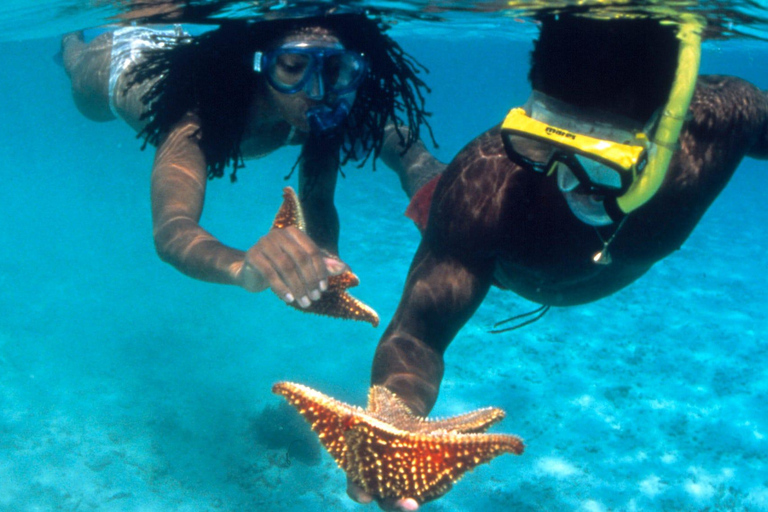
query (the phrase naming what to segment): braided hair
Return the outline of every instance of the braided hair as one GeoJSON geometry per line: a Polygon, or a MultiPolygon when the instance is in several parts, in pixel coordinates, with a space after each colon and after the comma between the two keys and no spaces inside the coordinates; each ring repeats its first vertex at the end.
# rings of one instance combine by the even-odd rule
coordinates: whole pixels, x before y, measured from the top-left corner
{"type": "Polygon", "coordinates": [[[310,27],[321,27],[333,33],[347,49],[362,53],[368,59],[369,71],[358,89],[353,108],[335,138],[321,145],[311,133],[296,163],[311,159],[309,152],[340,150],[339,166],[358,158],[361,167],[372,155],[375,160],[381,152],[386,124],[393,120],[404,145],[408,147],[420,138],[420,125],[425,124],[434,142],[424,106],[424,92],[430,90],[418,75],[427,70],[384,33],[389,27],[379,19],[370,18],[364,14],[330,14],[305,18],[256,21],[242,20],[224,20],[217,29],[195,37],[183,37],[171,48],[160,48],[147,51],[143,62],[130,72],[129,86],[155,79],[142,100],[147,108],[141,119],[149,120],[138,136],[148,144],[156,145],[187,112],[194,112],[201,120],[202,131],[200,146],[206,157],[209,178],[222,177],[227,166],[232,166],[231,179],[235,182],[237,169],[244,166],[240,145],[247,126],[249,110],[260,87],[266,87],[263,78],[253,71],[253,59],[255,51],[266,51],[287,35],[310,27]],[[400,130],[399,126],[407,126],[408,130],[400,130]]]}

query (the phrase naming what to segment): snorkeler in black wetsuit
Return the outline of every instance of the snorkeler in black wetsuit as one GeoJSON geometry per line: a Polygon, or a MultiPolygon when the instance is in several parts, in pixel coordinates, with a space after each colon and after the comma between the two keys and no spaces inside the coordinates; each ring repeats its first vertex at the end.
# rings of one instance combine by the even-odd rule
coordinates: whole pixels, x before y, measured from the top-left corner
{"type": "MultiPolygon", "coordinates": [[[[745,157],[768,159],[768,97],[752,84],[731,76],[697,76],[701,26],[688,23],[667,24],[654,19],[595,19],[576,15],[542,18],[541,33],[533,51],[530,77],[533,93],[522,109],[513,109],[503,124],[484,132],[465,147],[434,182],[415,195],[411,211],[429,214],[415,219],[423,229],[423,239],[414,258],[397,312],[381,339],[374,357],[371,382],[393,390],[415,413],[426,416],[434,406],[444,371],[443,353],[464,324],[469,320],[494,284],[548,307],[576,305],[601,299],[634,282],[660,260],[679,249],[745,157]]],[[[414,510],[419,506],[413,499],[379,503],[383,508],[414,510]]],[[[371,499],[352,484],[348,491],[352,498],[362,502],[371,499]]]]}

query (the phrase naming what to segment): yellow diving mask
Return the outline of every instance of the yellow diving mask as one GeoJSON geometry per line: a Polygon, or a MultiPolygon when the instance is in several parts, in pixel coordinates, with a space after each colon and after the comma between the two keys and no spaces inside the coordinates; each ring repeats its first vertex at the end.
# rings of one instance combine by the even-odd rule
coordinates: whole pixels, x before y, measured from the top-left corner
{"type": "MultiPolygon", "coordinates": [[[[502,125],[502,131],[507,142],[512,135],[545,142],[553,148],[548,159],[544,162],[533,162],[519,155],[526,163],[538,171],[552,174],[556,169],[558,163],[563,163],[568,167],[582,185],[586,186],[588,192],[609,196],[617,196],[626,192],[633,180],[644,168],[647,162],[648,154],[645,134],[641,133],[634,135],[639,144],[625,144],[584,135],[551,125],[528,116],[523,108],[515,108],[510,111],[502,125]]],[[[566,184],[562,186],[571,187],[566,184]]]]}
{"type": "MultiPolygon", "coordinates": [[[[605,225],[622,218],[650,200],[662,184],[672,156],[677,147],[678,139],[694,91],[699,68],[702,21],[694,15],[684,14],[674,23],[678,26],[677,37],[680,41],[677,70],[668,100],[649,125],[649,129],[625,131],[608,129],[608,123],[580,121],[578,113],[563,110],[563,103],[535,92],[529,107],[530,115],[522,108],[514,108],[508,113],[501,127],[504,143],[510,156],[537,171],[557,175],[558,187],[566,194],[578,189],[584,195],[592,195],[592,203],[585,208],[603,211],[602,220],[591,213],[584,218],[574,211],[585,222],[596,225],[605,225]],[[552,148],[548,158],[543,161],[532,161],[514,150],[512,140],[515,136],[541,142],[552,148]]],[[[568,201],[576,200],[572,193],[568,201]]]]}

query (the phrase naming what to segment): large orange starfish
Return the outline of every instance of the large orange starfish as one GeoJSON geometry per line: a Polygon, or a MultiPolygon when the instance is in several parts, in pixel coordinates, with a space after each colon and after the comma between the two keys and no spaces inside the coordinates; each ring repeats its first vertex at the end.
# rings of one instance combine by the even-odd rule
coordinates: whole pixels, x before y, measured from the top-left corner
{"type": "Polygon", "coordinates": [[[523,442],[517,436],[483,433],[491,426],[504,418],[504,411],[497,408],[485,408],[447,419],[431,420],[417,416],[392,392],[381,386],[374,386],[370,389],[367,410],[343,403],[301,384],[280,381],[273,386],[272,391],[285,397],[309,423],[326,449],[351,480],[372,496],[398,499],[411,498],[423,502],[441,496],[468,471],[504,453],[522,454],[524,447],[523,442]]]}
{"type": "MultiPolygon", "coordinates": [[[[297,305],[295,301],[290,303],[291,306],[301,311],[339,318],[370,322],[375,328],[379,323],[379,316],[373,309],[346,292],[346,289],[359,285],[359,278],[350,271],[346,271],[342,274],[328,278],[328,288],[317,301],[313,301],[309,307],[303,308],[297,305]]],[[[291,187],[284,187],[283,193],[284,200],[273,222],[272,229],[279,229],[294,225],[305,232],[306,228],[300,204],[295,192],[291,187]]]]}

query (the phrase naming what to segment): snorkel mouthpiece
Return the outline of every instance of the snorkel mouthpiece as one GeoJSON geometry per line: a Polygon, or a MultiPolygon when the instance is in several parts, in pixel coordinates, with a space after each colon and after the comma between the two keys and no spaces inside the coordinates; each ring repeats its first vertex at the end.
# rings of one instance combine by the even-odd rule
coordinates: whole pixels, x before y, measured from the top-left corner
{"type": "Polygon", "coordinates": [[[312,108],[307,111],[306,116],[310,126],[311,131],[316,134],[326,134],[332,131],[342,124],[349,114],[351,109],[348,101],[342,99],[331,106],[323,104],[312,108]]]}

